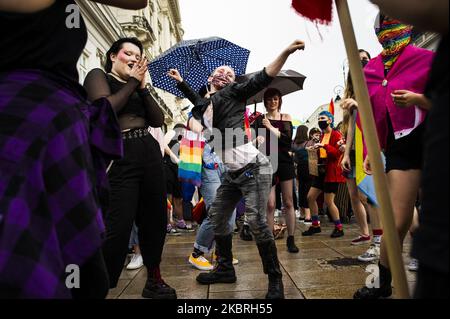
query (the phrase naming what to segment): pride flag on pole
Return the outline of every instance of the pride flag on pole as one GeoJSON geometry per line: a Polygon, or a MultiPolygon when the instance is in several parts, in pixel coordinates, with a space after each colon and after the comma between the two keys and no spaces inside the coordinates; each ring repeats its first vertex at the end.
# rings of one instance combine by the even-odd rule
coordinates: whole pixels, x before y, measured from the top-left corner
{"type": "Polygon", "coordinates": [[[179,174],[179,178],[181,182],[190,184],[199,187],[201,186],[201,182],[202,162],[203,152],[205,145],[205,140],[202,134],[198,134],[187,130],[180,144],[180,153],[179,174]]]}

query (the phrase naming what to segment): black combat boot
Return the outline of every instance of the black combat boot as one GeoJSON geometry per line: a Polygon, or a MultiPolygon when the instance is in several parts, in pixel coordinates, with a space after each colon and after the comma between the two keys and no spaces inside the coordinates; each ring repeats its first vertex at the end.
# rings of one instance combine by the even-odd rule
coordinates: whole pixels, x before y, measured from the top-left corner
{"type": "Polygon", "coordinates": [[[198,276],[197,279],[198,282],[205,285],[219,283],[235,283],[237,279],[233,265],[232,244],[232,234],[226,236],[215,236],[216,246],[217,262],[214,269],[208,273],[203,273],[198,276]]]}
{"type": "Polygon", "coordinates": [[[272,239],[271,241],[267,241],[258,243],[258,247],[259,253],[261,257],[263,265],[264,273],[268,275],[269,281],[268,292],[265,299],[284,299],[284,288],[282,278],[282,273],[280,268],[279,261],[277,255],[277,249],[275,243],[272,239]]]}
{"type": "Polygon", "coordinates": [[[380,288],[372,288],[364,287],[355,292],[354,299],[376,299],[387,298],[392,295],[392,289],[391,285],[392,281],[392,276],[390,270],[379,263],[379,274],[380,288]]]}
{"type": "Polygon", "coordinates": [[[177,299],[177,295],[175,290],[166,283],[164,281],[161,277],[160,271],[159,267],[148,268],[148,278],[145,286],[142,293],[142,297],[152,299],[177,299]]]}

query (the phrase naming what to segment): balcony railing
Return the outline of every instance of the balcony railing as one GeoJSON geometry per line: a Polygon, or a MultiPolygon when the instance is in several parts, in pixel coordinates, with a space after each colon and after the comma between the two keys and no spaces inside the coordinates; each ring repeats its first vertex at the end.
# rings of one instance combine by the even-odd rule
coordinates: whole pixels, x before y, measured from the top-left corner
{"type": "Polygon", "coordinates": [[[125,23],[121,24],[124,29],[128,29],[133,31],[138,37],[142,42],[148,42],[152,43],[156,41],[156,35],[154,31],[146,17],[134,15],[133,17],[132,15],[132,21],[125,23]]]}

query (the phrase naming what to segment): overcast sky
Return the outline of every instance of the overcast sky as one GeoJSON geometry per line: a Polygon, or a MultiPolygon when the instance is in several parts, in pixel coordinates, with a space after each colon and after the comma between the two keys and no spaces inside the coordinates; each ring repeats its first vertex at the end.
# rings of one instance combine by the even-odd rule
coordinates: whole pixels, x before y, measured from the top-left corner
{"type": "MultiPolygon", "coordinates": [[[[292,0],[179,0],[181,9],[182,23],[185,33],[184,40],[216,36],[222,37],[251,51],[249,63],[247,69],[248,73],[259,70],[273,61],[277,55],[295,39],[300,39],[306,42],[306,50],[293,54],[283,69],[293,69],[307,76],[304,90],[284,97],[283,112],[291,114],[295,119],[301,120],[310,116],[318,106],[328,103],[333,96],[337,86],[344,86],[343,66],[347,63],[345,49],[336,12],[333,24],[329,27],[320,26],[318,31],[316,26],[298,15],[291,7],[292,0]]],[[[374,56],[380,53],[381,48],[374,33],[374,22],[378,9],[367,0],[349,0],[349,4],[359,47],[367,50],[374,56]]],[[[261,103],[257,110],[263,108],[261,103]]]]}

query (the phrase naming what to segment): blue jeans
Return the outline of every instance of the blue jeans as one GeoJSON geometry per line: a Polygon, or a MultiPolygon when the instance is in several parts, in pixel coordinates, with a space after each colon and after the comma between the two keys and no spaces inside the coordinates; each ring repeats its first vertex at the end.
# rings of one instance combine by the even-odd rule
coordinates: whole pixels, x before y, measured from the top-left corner
{"type": "MultiPolygon", "coordinates": [[[[202,185],[200,189],[202,195],[207,209],[208,211],[216,197],[217,189],[221,186],[223,171],[220,169],[208,169],[204,167],[202,171],[202,185]]],[[[209,213],[208,216],[201,225],[198,231],[194,247],[204,253],[209,253],[213,249],[215,236],[214,229],[209,213]]],[[[228,221],[228,234],[233,232],[236,216],[236,211],[235,209],[228,221]]]]}

